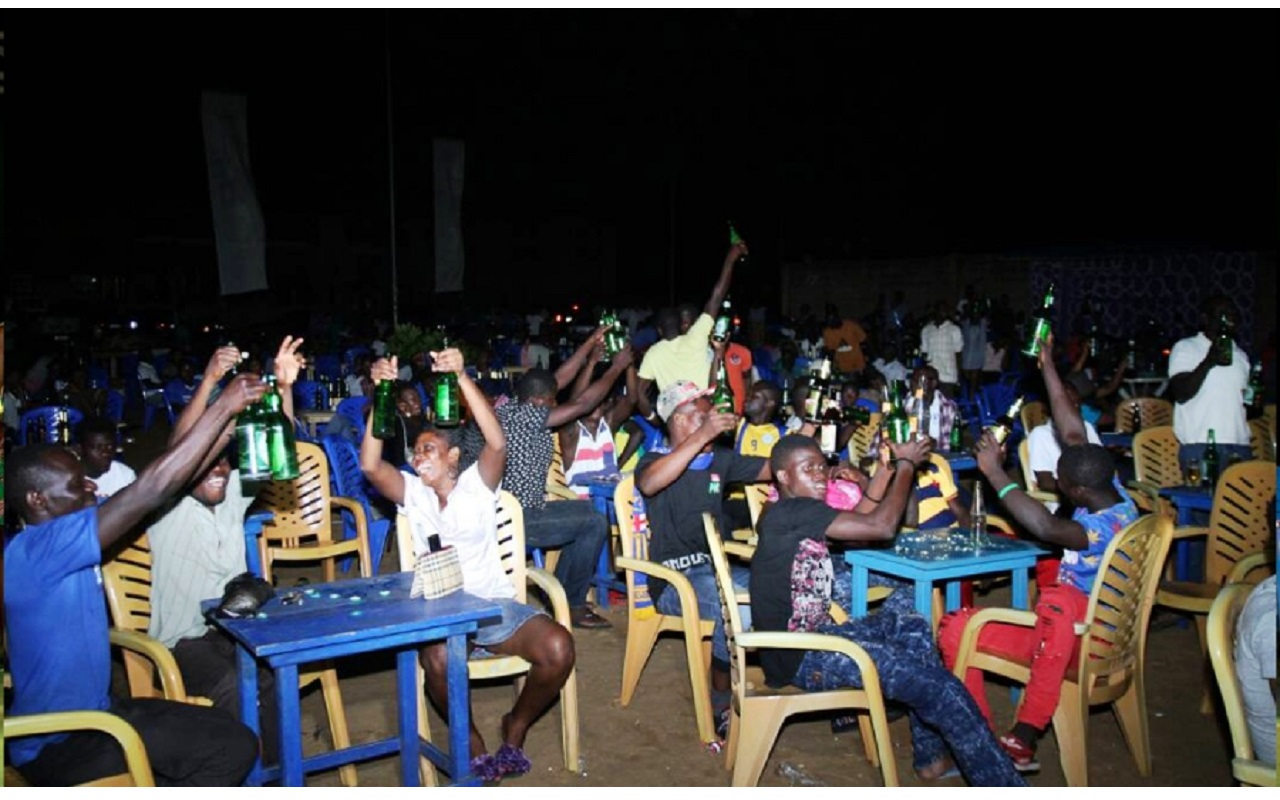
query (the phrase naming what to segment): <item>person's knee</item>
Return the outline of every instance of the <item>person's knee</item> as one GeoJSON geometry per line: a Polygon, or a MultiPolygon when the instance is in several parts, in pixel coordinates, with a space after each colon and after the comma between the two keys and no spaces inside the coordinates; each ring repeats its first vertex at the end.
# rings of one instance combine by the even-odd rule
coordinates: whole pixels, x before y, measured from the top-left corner
{"type": "Polygon", "coordinates": [[[552,625],[554,632],[541,639],[536,657],[539,662],[558,672],[567,674],[573,667],[576,662],[576,649],[574,639],[571,633],[560,625],[552,625]]]}
{"type": "Polygon", "coordinates": [[[1043,617],[1047,616],[1057,618],[1072,616],[1075,604],[1071,592],[1076,591],[1068,587],[1060,585],[1055,585],[1046,588],[1041,592],[1036,605],[1036,615],[1043,617]]]}

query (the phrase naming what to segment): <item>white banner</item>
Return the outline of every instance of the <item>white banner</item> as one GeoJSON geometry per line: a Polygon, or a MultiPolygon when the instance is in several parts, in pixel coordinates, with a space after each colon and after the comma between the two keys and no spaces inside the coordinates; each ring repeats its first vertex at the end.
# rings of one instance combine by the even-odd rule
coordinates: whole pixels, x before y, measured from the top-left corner
{"type": "Polygon", "coordinates": [[[252,177],[247,136],[246,97],[239,95],[204,92],[202,99],[202,118],[221,294],[226,295],[267,289],[265,258],[265,228],[252,177]]]}
{"type": "Polygon", "coordinates": [[[465,256],[461,224],[461,207],[464,179],[465,145],[461,140],[433,139],[434,169],[434,201],[435,263],[436,268],[435,293],[463,291],[465,256]]]}

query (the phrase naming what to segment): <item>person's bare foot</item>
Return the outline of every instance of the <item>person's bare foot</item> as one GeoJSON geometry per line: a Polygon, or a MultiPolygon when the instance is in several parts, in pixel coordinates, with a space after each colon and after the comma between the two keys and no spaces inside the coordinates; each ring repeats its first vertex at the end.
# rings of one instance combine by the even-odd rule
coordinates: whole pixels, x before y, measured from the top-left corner
{"type": "Polygon", "coordinates": [[[922,769],[915,770],[917,775],[922,781],[936,781],[946,777],[952,777],[958,774],[956,766],[952,758],[944,755],[944,756],[922,769]]]}

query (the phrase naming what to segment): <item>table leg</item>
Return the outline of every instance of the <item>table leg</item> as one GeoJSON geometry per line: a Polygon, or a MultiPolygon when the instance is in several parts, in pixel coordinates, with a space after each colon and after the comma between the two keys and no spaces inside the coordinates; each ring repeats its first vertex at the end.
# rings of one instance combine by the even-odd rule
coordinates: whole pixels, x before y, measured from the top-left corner
{"type": "Polygon", "coordinates": [[[304,786],[304,777],[302,763],[302,741],[300,711],[300,695],[297,665],[286,665],[276,668],[276,689],[280,720],[281,786],[304,786]]]}
{"type": "Polygon", "coordinates": [[[397,653],[397,691],[401,770],[401,786],[416,787],[420,785],[419,768],[418,705],[416,680],[418,651],[412,648],[402,650],[397,653]]]}
{"type": "Polygon", "coordinates": [[[1029,610],[1029,590],[1028,575],[1030,570],[1026,568],[1015,568],[1012,572],[1012,604],[1016,609],[1029,610]]]}
{"type": "Polygon", "coordinates": [[[470,782],[470,754],[469,683],[467,641],[465,635],[451,635],[447,641],[448,721],[450,748],[449,756],[452,762],[453,772],[452,777],[454,785],[465,785],[470,782]]]}
{"type": "MultiPolygon", "coordinates": [[[[237,664],[240,700],[240,721],[249,728],[261,739],[260,721],[257,702],[258,692],[257,670],[256,661],[250,652],[243,645],[236,644],[237,664]]],[[[245,784],[252,786],[260,786],[262,782],[261,776],[263,765],[260,751],[245,784]]]]}
{"type": "Polygon", "coordinates": [[[867,616],[869,573],[866,567],[856,564],[851,567],[852,581],[851,613],[853,618],[859,618],[867,616]]]}
{"type": "Polygon", "coordinates": [[[936,634],[936,624],[933,620],[932,597],[932,580],[922,579],[915,580],[915,607],[917,612],[926,620],[930,620],[936,634]]]}
{"type": "Polygon", "coordinates": [[[945,612],[951,612],[958,610],[961,604],[961,581],[957,580],[951,580],[946,582],[945,591],[945,612]]]}

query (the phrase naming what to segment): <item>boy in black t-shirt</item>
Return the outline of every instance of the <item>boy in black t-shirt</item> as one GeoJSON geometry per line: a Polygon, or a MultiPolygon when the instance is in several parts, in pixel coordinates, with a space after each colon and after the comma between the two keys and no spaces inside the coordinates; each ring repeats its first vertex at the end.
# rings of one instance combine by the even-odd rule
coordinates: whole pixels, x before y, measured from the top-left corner
{"type": "MultiPolygon", "coordinates": [[[[702,512],[716,513],[721,530],[727,530],[722,514],[724,489],[727,484],[766,481],[772,477],[767,459],[742,456],[727,447],[712,446],[719,435],[735,430],[738,420],[733,414],[714,411],[706,397],[708,392],[687,381],[677,381],[662,392],[658,400],[658,413],[666,422],[671,449],[647,454],[636,468],[636,486],[645,497],[650,527],[649,560],[684,573],[697,596],[700,618],[714,620],[711,673],[712,703],[717,721],[717,733],[724,739],[728,726],[728,709],[731,698],[728,649],[724,631],[717,584],[703,528],[702,512]]],[[[678,593],[667,589],[667,582],[650,578],[647,585],[659,613],[675,615],[681,613],[678,593]]],[[[745,589],[749,574],[744,567],[734,569],[734,582],[745,589]]],[[[750,610],[742,605],[744,626],[750,627],[750,610]]]]}
{"type": "MultiPolygon", "coordinates": [[[[905,704],[910,710],[914,766],[920,778],[931,781],[953,772],[952,756],[969,784],[982,786],[1027,785],[999,745],[964,685],[944,668],[934,646],[930,622],[917,615],[888,610],[837,625],[829,613],[834,572],[827,539],[853,543],[891,542],[915,480],[917,466],[927,462],[931,444],[928,439],[890,446],[892,457],[881,466],[895,471],[883,501],[869,514],[833,510],[824,504],[828,474],[826,462],[813,439],[787,435],[775,447],[770,459],[781,500],[761,520],[759,544],[752,562],[750,584],[755,630],[814,632],[840,636],[861,646],[875,663],[884,697],[905,704]]],[[[774,686],[795,685],[811,692],[863,686],[857,665],[845,655],[826,651],[762,650],[761,661],[768,682],[774,686]]]]}

